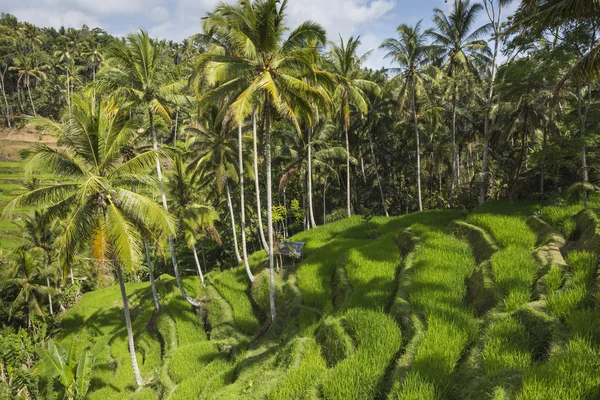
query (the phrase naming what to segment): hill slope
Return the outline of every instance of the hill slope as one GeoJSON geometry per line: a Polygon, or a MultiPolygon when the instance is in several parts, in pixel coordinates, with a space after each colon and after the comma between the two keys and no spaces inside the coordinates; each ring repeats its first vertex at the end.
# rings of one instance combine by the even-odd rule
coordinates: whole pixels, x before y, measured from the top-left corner
{"type": "Polygon", "coordinates": [[[599,398],[600,318],[596,300],[598,292],[597,253],[600,248],[600,224],[595,212],[575,209],[544,207],[541,218],[532,214],[540,208],[530,204],[491,203],[469,215],[456,211],[433,211],[392,218],[375,218],[368,222],[355,217],[298,234],[292,239],[306,242],[304,261],[277,272],[276,283],[278,313],[275,323],[268,326],[268,282],[264,251],[251,256],[251,266],[257,277],[254,287],[249,287],[243,268],[210,273],[206,289],[194,277],[184,279],[188,292],[204,301],[200,310],[193,310],[177,292],[172,278],[164,275],[157,281],[163,310],[154,316],[148,283],[128,283],[139,361],[147,386],[135,393],[117,286],[84,295],[80,303],[65,314],[59,340],[66,344],[76,339],[80,348],[90,346],[96,359],[89,399],[142,399],[245,398],[289,399],[312,398],[337,399],[401,398],[406,399],[496,399],[599,398]]]}

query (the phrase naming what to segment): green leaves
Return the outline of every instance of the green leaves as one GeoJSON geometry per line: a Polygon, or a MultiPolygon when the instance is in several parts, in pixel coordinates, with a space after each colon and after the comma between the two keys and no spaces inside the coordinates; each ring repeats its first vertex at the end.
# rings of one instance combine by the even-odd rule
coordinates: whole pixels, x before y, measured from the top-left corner
{"type": "Polygon", "coordinates": [[[67,352],[61,346],[56,345],[51,338],[47,344],[47,350],[39,346],[38,353],[42,361],[47,374],[52,378],[56,378],[63,388],[65,397],[79,399],[83,399],[87,393],[90,385],[93,362],[92,354],[86,349],[80,353],[78,358],[76,358],[76,341],[72,341],[67,352]]]}

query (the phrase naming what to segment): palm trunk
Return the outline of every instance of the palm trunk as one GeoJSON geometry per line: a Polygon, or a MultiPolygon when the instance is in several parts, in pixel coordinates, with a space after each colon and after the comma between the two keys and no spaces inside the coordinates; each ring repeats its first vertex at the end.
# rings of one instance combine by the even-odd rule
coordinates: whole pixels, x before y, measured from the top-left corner
{"type": "Polygon", "coordinates": [[[199,261],[195,245],[192,245],[191,248],[192,249],[196,265],[199,277],[200,277],[202,285],[203,287],[207,286],[205,284],[204,278],[199,261]]]}
{"type": "Polygon", "coordinates": [[[418,126],[418,119],[416,109],[416,92],[415,88],[416,84],[414,77],[412,79],[412,108],[415,127],[416,149],[416,155],[417,177],[417,189],[418,203],[419,211],[423,211],[422,201],[421,182],[421,176],[420,153],[420,136],[418,126]]]}
{"type": "Polygon", "coordinates": [[[380,177],[378,170],[378,166],[377,161],[375,155],[371,132],[369,132],[368,136],[369,140],[370,150],[373,161],[376,177],[380,193],[382,205],[385,213],[386,217],[389,217],[389,215],[385,199],[382,185],[380,177]]]}
{"type": "MultiPolygon", "coordinates": [[[[268,237],[268,247],[267,251],[269,260],[270,294],[270,304],[271,320],[274,321],[276,314],[274,291],[274,259],[273,236],[272,211],[272,198],[271,175],[271,143],[270,120],[269,110],[267,109],[265,114],[266,116],[265,126],[266,138],[265,154],[266,158],[266,174],[267,196],[267,215],[268,237]]],[[[268,104],[264,105],[268,108],[268,104]]]]}
{"type": "MultiPolygon", "coordinates": [[[[50,292],[48,292],[49,310],[51,315],[53,315],[53,309],[52,298],[50,292]]],[[[50,283],[49,278],[46,278],[47,286],[50,291],[50,283]]]]}
{"type": "Polygon", "coordinates": [[[233,237],[235,254],[238,266],[242,261],[239,251],[237,237],[235,221],[234,212],[230,192],[228,185],[226,183],[226,190],[228,206],[230,213],[231,222],[232,228],[232,233],[233,237]]]}
{"type": "Polygon", "coordinates": [[[70,268],[70,277],[72,285],[76,284],[75,283],[73,272],[73,270],[72,266],[68,267],[70,268]]]}
{"type": "Polygon", "coordinates": [[[323,224],[326,224],[326,193],[327,185],[327,181],[326,179],[323,185],[323,224]]]}
{"type": "Polygon", "coordinates": [[[238,161],[239,175],[240,197],[241,219],[240,223],[241,229],[242,252],[244,265],[250,282],[254,282],[254,277],[250,269],[248,261],[246,237],[245,226],[245,207],[244,184],[243,155],[242,131],[242,127],[241,122],[238,126],[238,161]]]}
{"type": "Polygon", "coordinates": [[[257,130],[256,111],[254,110],[252,114],[253,126],[253,158],[254,178],[257,208],[258,224],[260,238],[263,248],[267,249],[268,245],[265,237],[262,220],[261,206],[258,164],[257,137],[257,130]]]}
{"type": "Polygon", "coordinates": [[[206,275],[207,271],[207,266],[206,262],[205,253],[204,247],[202,241],[200,241],[202,257],[203,261],[204,272],[206,275]]]}
{"type": "MultiPolygon", "coordinates": [[[[491,21],[494,25],[495,34],[494,39],[494,50],[491,68],[491,74],[486,109],[486,114],[484,120],[484,141],[482,161],[482,170],[480,178],[480,185],[479,202],[480,204],[484,203],[487,191],[487,180],[490,136],[489,129],[490,122],[489,115],[491,110],[493,97],[493,92],[496,73],[496,64],[499,47],[500,23],[502,16],[502,0],[497,3],[499,8],[497,21],[491,21]]],[[[487,10],[487,3],[484,2],[484,4],[487,10]]]]}
{"type": "Polygon", "coordinates": [[[133,369],[134,376],[136,381],[137,387],[143,386],[143,381],[140,372],[135,351],[134,340],[131,318],[129,308],[127,295],[122,275],[121,267],[119,262],[115,259],[115,264],[117,272],[122,299],[123,303],[123,308],[127,331],[128,339],[128,343],[129,351],[133,369]]]}
{"type": "Polygon", "coordinates": [[[30,101],[33,110],[34,116],[37,116],[35,106],[33,102],[30,89],[30,85],[28,84],[27,83],[27,88],[30,101]]]}
{"type": "Polygon", "coordinates": [[[5,77],[8,66],[7,64],[0,78],[0,85],[5,105],[5,111],[6,109],[5,115],[8,127],[11,128],[10,115],[10,108],[7,99],[5,88],[5,77]]]}
{"type": "MultiPolygon", "coordinates": [[[[179,271],[176,256],[173,237],[169,234],[168,238],[171,255],[171,258],[177,283],[181,293],[186,300],[191,304],[195,306],[200,306],[200,302],[190,297],[186,292],[183,285],[179,271]]],[[[156,167],[163,206],[168,213],[168,206],[165,192],[162,180],[162,175],[159,155],[156,153],[155,159],[156,163],[156,167]]],[[[150,126],[153,140],[153,147],[154,151],[158,151],[158,142],[155,130],[153,124],[153,116],[150,110],[148,110],[150,126]]]]}
{"type": "Polygon", "coordinates": [[[317,226],[314,216],[313,203],[312,178],[312,127],[308,127],[308,173],[307,188],[308,192],[307,197],[308,197],[309,219],[311,224],[313,228],[317,226]]]}
{"type": "Polygon", "coordinates": [[[160,312],[160,304],[156,287],[153,269],[149,247],[146,239],[144,237],[144,244],[146,256],[147,266],[148,268],[152,294],[155,305],[156,312],[160,312]]]}
{"type": "Polygon", "coordinates": [[[179,108],[176,109],[175,117],[174,134],[173,144],[174,143],[176,143],[177,139],[178,128],[178,124],[179,108]]]}
{"type": "Polygon", "coordinates": [[[456,158],[456,112],[457,90],[457,85],[455,82],[452,98],[452,143],[451,147],[452,165],[450,190],[449,197],[449,201],[452,197],[454,192],[457,176],[456,165],[457,167],[456,158]]]}
{"type": "Polygon", "coordinates": [[[580,151],[581,157],[581,163],[583,186],[583,200],[584,208],[588,208],[588,195],[586,190],[586,186],[589,180],[586,151],[586,123],[591,103],[591,88],[588,84],[587,91],[587,97],[585,107],[583,107],[583,98],[580,87],[577,89],[578,105],[578,113],[580,121],[580,132],[583,143],[580,151]]]}
{"type": "Polygon", "coordinates": [[[69,111],[69,115],[71,115],[71,101],[70,88],[69,69],[68,65],[67,63],[66,70],[66,74],[67,92],[67,102],[69,111]]]}
{"type": "Polygon", "coordinates": [[[346,160],[346,167],[347,171],[346,178],[347,203],[347,214],[349,218],[351,215],[351,198],[350,175],[350,155],[349,140],[348,123],[344,117],[344,129],[347,155],[346,160]]]}

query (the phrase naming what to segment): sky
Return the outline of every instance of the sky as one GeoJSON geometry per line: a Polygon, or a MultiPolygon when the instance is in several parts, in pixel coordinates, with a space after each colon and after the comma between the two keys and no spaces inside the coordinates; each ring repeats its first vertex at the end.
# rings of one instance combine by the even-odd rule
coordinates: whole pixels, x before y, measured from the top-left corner
{"type": "MultiPolygon", "coordinates": [[[[0,0],[0,11],[13,14],[20,20],[30,22],[38,26],[59,28],[60,26],[80,28],[84,24],[91,28],[100,27],[112,35],[121,36],[141,28],[148,30],[151,36],[163,39],[179,41],[201,31],[202,17],[222,0],[18,0],[0,0]]],[[[339,41],[339,34],[345,39],[360,35],[362,44],[358,51],[362,53],[373,50],[365,65],[371,68],[390,67],[389,61],[384,59],[385,53],[378,48],[384,39],[395,36],[396,27],[403,23],[412,25],[423,19],[423,28],[430,27],[434,8],[440,8],[446,12],[450,11],[452,1],[436,0],[288,0],[288,25],[293,28],[302,22],[309,19],[318,22],[326,29],[329,40],[339,41]]],[[[505,16],[512,13],[521,0],[515,0],[505,12],[505,16]]],[[[488,22],[486,14],[482,12],[479,17],[478,26],[488,22]]],[[[482,0],[471,0],[477,2],[482,0]]]]}

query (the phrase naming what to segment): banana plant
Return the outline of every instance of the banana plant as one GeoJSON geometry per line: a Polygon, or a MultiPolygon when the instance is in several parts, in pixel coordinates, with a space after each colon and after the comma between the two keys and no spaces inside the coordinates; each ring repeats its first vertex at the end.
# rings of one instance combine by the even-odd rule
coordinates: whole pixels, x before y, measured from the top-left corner
{"type": "Polygon", "coordinates": [[[53,340],[49,340],[46,349],[40,347],[38,352],[45,368],[47,373],[62,386],[64,393],[64,399],[73,400],[83,399],[89,389],[93,364],[93,359],[92,355],[87,349],[83,351],[76,357],[77,348],[75,340],[71,344],[66,350],[59,345],[56,345],[53,340]]]}

